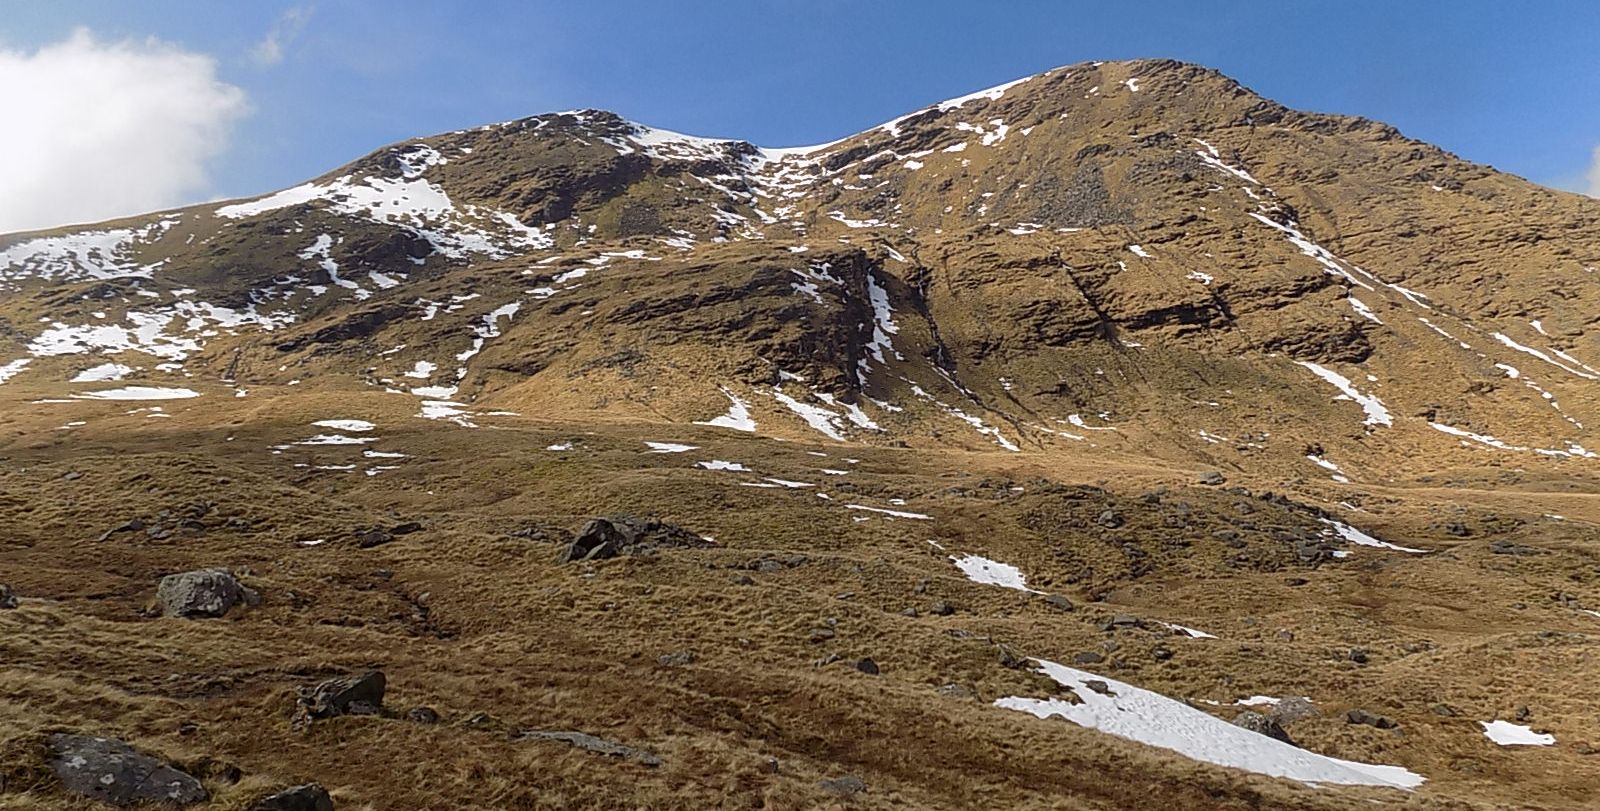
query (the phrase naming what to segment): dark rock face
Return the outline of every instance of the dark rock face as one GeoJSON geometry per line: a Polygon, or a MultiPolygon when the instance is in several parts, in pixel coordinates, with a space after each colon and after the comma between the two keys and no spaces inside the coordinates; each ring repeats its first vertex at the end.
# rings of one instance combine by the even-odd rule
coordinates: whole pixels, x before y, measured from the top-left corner
{"type": "Polygon", "coordinates": [[[19,604],[18,598],[9,585],[4,584],[0,584],[0,610],[13,609],[17,608],[19,604]]]}
{"type": "Polygon", "coordinates": [[[608,559],[625,553],[630,554],[646,553],[664,548],[705,548],[714,545],[695,533],[651,516],[617,515],[589,520],[563,554],[563,562],[608,559]]]}
{"type": "Polygon", "coordinates": [[[223,569],[206,569],[165,576],[161,581],[158,590],[158,597],[164,616],[190,618],[221,618],[240,602],[253,603],[260,599],[255,592],[243,586],[233,574],[223,569]]]}
{"type": "Polygon", "coordinates": [[[1291,745],[1295,745],[1292,739],[1277,721],[1259,713],[1251,711],[1240,712],[1232,721],[1233,725],[1255,732],[1291,745]]]}
{"type": "Polygon", "coordinates": [[[249,811],[334,811],[334,806],[328,791],[320,785],[313,783],[291,788],[264,798],[249,807],[249,811]]]}
{"type": "Polygon", "coordinates": [[[144,803],[183,806],[206,801],[210,796],[197,779],[151,756],[138,752],[121,740],[58,733],[49,736],[47,743],[54,756],[49,764],[67,791],[119,806],[131,806],[144,803]]]}
{"type": "Polygon", "coordinates": [[[413,314],[413,306],[409,304],[387,304],[351,314],[332,326],[325,327],[307,335],[302,334],[275,346],[281,352],[292,352],[314,345],[337,344],[342,342],[366,337],[378,331],[386,324],[413,314]]]}
{"type": "Polygon", "coordinates": [[[346,715],[373,715],[382,712],[387,679],[381,671],[371,671],[359,676],[330,679],[308,689],[303,689],[298,697],[295,718],[296,725],[303,726],[311,721],[346,715]]]}

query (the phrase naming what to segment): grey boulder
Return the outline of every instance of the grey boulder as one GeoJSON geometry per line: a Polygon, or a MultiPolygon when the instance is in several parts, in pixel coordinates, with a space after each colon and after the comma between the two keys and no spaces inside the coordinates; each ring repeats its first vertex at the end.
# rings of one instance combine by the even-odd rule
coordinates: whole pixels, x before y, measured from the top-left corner
{"type": "Polygon", "coordinates": [[[47,743],[54,756],[49,764],[67,791],[119,806],[130,806],[142,803],[158,803],[182,806],[206,801],[210,796],[197,779],[151,756],[138,752],[121,740],[57,733],[49,736],[47,743]]]}
{"type": "Polygon", "coordinates": [[[158,587],[158,598],[164,616],[188,618],[217,618],[223,616],[239,603],[256,604],[260,595],[246,587],[229,571],[222,569],[204,569],[165,576],[158,587]]]}

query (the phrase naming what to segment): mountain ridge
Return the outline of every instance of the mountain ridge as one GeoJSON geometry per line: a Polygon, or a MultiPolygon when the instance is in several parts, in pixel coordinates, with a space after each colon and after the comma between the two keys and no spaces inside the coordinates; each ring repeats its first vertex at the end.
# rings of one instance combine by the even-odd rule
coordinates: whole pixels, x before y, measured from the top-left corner
{"type": "Polygon", "coordinates": [[[0,480],[2,579],[24,597],[21,613],[0,611],[0,681],[31,713],[0,708],[0,750],[26,766],[61,728],[118,735],[190,763],[237,760],[246,782],[199,774],[222,801],[245,807],[258,788],[315,778],[372,807],[715,806],[731,798],[765,807],[1368,808],[1581,808],[1595,779],[1593,625],[1600,609],[1600,446],[1588,426],[1600,418],[1600,206],[1467,162],[1366,119],[1294,112],[1200,66],[1159,60],[1071,65],[922,108],[827,145],[778,150],[657,130],[599,110],[566,111],[396,142],[289,189],[82,228],[0,237],[0,480]],[[146,606],[162,576],[223,567],[261,598],[198,626],[146,606]],[[381,667],[405,709],[342,719],[289,710],[321,681],[381,667]],[[1491,721],[1553,738],[1547,748],[1504,750],[1491,721]],[[582,731],[625,757],[561,749],[582,731]],[[181,733],[176,715],[220,719],[181,733]]]}

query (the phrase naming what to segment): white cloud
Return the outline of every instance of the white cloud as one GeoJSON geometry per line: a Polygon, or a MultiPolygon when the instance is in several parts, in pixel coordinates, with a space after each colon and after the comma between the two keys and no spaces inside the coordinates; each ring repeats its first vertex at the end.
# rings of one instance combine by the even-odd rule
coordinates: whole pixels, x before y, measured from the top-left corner
{"type": "Polygon", "coordinates": [[[1600,146],[1596,146],[1592,154],[1591,163],[1586,175],[1586,185],[1583,192],[1591,196],[1600,198],[1600,146]]]}
{"type": "Polygon", "coordinates": [[[251,49],[251,58],[260,67],[270,67],[281,63],[284,57],[284,48],[293,42],[304,28],[312,13],[313,8],[302,6],[288,8],[277,20],[263,39],[251,49]]]}
{"type": "Polygon", "coordinates": [[[30,53],[0,49],[0,108],[7,118],[0,128],[0,233],[105,219],[183,204],[204,196],[209,188],[207,163],[225,150],[234,123],[249,110],[244,91],[218,79],[212,58],[153,40],[110,43],[96,41],[87,29],[79,29],[62,41],[30,53]]]}

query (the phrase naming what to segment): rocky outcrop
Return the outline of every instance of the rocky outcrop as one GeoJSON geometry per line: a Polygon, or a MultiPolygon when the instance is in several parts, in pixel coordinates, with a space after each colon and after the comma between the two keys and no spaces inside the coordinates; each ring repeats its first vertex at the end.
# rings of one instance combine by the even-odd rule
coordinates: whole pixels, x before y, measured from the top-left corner
{"type": "Polygon", "coordinates": [[[714,545],[697,534],[651,516],[618,515],[609,517],[592,519],[585,524],[573,541],[562,553],[562,561],[569,562],[584,560],[601,560],[624,554],[646,553],[666,548],[705,548],[714,545]]]}
{"type": "Polygon", "coordinates": [[[297,697],[294,719],[295,726],[304,726],[313,721],[347,715],[374,715],[382,712],[387,683],[385,675],[382,671],[370,671],[358,676],[329,679],[309,688],[302,689],[297,697]]]}
{"type": "Polygon", "coordinates": [[[1295,745],[1293,741],[1277,720],[1253,711],[1246,711],[1238,714],[1232,721],[1233,725],[1255,732],[1291,745],[1295,745]]]}

